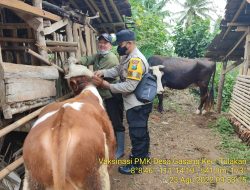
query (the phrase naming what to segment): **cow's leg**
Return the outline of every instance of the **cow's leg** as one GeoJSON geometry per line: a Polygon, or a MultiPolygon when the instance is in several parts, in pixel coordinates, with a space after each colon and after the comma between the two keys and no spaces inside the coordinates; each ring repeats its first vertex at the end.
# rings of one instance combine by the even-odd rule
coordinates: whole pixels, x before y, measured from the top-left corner
{"type": "Polygon", "coordinates": [[[204,114],[202,111],[203,106],[206,101],[206,100],[208,96],[207,91],[208,91],[208,87],[202,87],[204,86],[200,87],[200,103],[198,109],[196,110],[196,114],[202,114],[200,113],[204,114]]]}
{"type": "Polygon", "coordinates": [[[30,177],[29,173],[25,168],[25,175],[23,184],[23,188],[21,189],[26,190],[45,190],[45,187],[42,185],[41,185],[36,181],[30,177]]]}
{"type": "MultiPolygon", "coordinates": [[[[101,184],[101,189],[104,190],[110,190],[110,180],[108,170],[108,165],[106,164],[102,164],[99,169],[100,178],[101,184]]],[[[109,149],[107,144],[106,137],[105,133],[104,132],[104,137],[105,141],[104,145],[105,149],[105,159],[109,160],[109,149]]]]}
{"type": "Polygon", "coordinates": [[[159,101],[158,104],[158,112],[162,113],[164,111],[163,108],[163,94],[157,94],[158,100],[159,101]]]}
{"type": "Polygon", "coordinates": [[[23,188],[21,189],[26,190],[30,190],[29,185],[29,174],[27,170],[25,168],[25,175],[23,183],[23,188]]]}

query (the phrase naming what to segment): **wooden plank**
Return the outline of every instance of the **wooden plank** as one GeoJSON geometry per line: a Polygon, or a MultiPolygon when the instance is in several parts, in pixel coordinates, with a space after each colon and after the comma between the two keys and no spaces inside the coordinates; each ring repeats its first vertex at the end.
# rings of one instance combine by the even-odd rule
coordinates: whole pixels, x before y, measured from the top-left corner
{"type": "Polygon", "coordinates": [[[85,35],[86,42],[87,56],[88,56],[92,55],[91,46],[91,33],[89,32],[91,32],[89,27],[87,26],[84,27],[85,35]]]}
{"type": "Polygon", "coordinates": [[[78,42],[72,42],[58,41],[46,41],[46,45],[49,46],[63,46],[74,47],[78,47],[78,42]]]}
{"type": "MultiPolygon", "coordinates": [[[[67,25],[66,26],[66,33],[67,41],[69,42],[73,42],[74,41],[73,36],[73,25],[72,21],[69,21],[67,25]]],[[[74,51],[69,51],[69,56],[71,57],[75,57],[75,53],[77,50],[77,49],[74,51]]]]}
{"type": "Polygon", "coordinates": [[[22,12],[28,14],[26,13],[30,14],[47,19],[54,21],[58,21],[61,20],[61,17],[57,15],[51,13],[43,10],[39,8],[35,7],[21,1],[17,0],[0,0],[0,7],[8,8],[9,9],[22,12]]]}
{"type": "MultiPolygon", "coordinates": [[[[20,54],[19,52],[15,52],[16,58],[16,63],[19,64],[21,63],[21,59],[20,54]]],[[[13,37],[16,38],[18,37],[17,29],[13,30],[13,37]]],[[[14,45],[12,46],[17,47],[18,45],[18,43],[14,43],[14,45]]]]}
{"type": "Polygon", "coordinates": [[[28,24],[24,23],[0,23],[0,29],[14,29],[12,30],[17,29],[26,29],[30,28],[28,24]]]}
{"type": "Polygon", "coordinates": [[[3,81],[0,77],[0,107],[2,107],[3,103],[4,105],[6,100],[5,99],[5,88],[4,79],[3,81]]]}
{"type": "Polygon", "coordinates": [[[0,63],[0,80],[14,78],[38,78],[42,79],[55,80],[59,78],[59,74],[56,68],[49,66],[33,66],[29,65],[17,64],[2,62],[4,63],[0,63]]]}
{"type": "Polygon", "coordinates": [[[80,43],[80,47],[81,53],[82,56],[86,56],[87,55],[87,51],[84,39],[83,40],[83,35],[82,30],[79,26],[79,35],[80,41],[79,39],[80,43]]]}
{"type": "Polygon", "coordinates": [[[15,37],[17,38],[11,37],[0,37],[0,41],[3,42],[12,42],[23,43],[21,42],[28,43],[33,43],[36,41],[33,39],[21,38],[19,38],[15,37]]]}
{"type": "MultiPolygon", "coordinates": [[[[35,30],[35,34],[36,44],[37,45],[39,54],[45,59],[48,60],[48,55],[46,47],[46,43],[45,36],[42,35],[42,33],[44,30],[43,21],[43,17],[37,17],[36,19],[40,22],[38,26],[37,30],[35,30]]],[[[34,6],[39,9],[39,8],[42,9],[42,0],[32,0],[33,6],[34,6]]]]}
{"type": "Polygon", "coordinates": [[[80,59],[81,56],[80,43],[79,41],[80,39],[78,31],[78,25],[75,23],[73,23],[73,39],[76,44],[77,42],[77,48],[78,46],[76,53],[76,58],[79,59],[80,59]]]}
{"type": "Polygon", "coordinates": [[[77,48],[75,47],[48,47],[49,50],[53,52],[76,52],[77,50],[77,48]]]}
{"type": "Polygon", "coordinates": [[[30,49],[26,49],[25,51],[30,54],[42,61],[48,65],[50,65],[56,68],[61,72],[64,73],[64,70],[55,64],[48,61],[49,60],[45,58],[35,52],[30,49]]]}
{"type": "Polygon", "coordinates": [[[45,97],[49,97],[56,96],[56,94],[55,81],[51,81],[40,79],[30,78],[32,79],[25,79],[21,78],[19,79],[13,78],[11,79],[7,79],[5,80],[6,88],[6,102],[8,103],[19,102],[28,100],[32,100],[45,97]]]}
{"type": "Polygon", "coordinates": [[[55,23],[54,23],[49,27],[45,28],[43,32],[42,31],[42,35],[46,35],[50,34],[63,27],[67,25],[68,23],[68,19],[64,19],[59,21],[55,23]]]}

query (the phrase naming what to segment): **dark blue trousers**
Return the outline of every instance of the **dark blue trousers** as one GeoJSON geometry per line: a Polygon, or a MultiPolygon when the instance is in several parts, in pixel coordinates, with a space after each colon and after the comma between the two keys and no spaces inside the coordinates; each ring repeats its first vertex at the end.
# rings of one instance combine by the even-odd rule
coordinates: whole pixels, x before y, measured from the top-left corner
{"type": "Polygon", "coordinates": [[[125,128],[123,124],[123,111],[124,111],[122,95],[120,94],[112,94],[113,96],[112,98],[106,99],[104,101],[106,109],[106,110],[111,121],[113,126],[114,132],[121,132],[125,131],[125,128]]]}
{"type": "Polygon", "coordinates": [[[129,134],[131,142],[132,148],[131,152],[133,157],[138,158],[143,158],[147,156],[148,156],[150,143],[150,138],[148,128],[148,121],[149,115],[152,110],[152,103],[144,105],[140,106],[137,106],[128,110],[127,109],[126,115],[129,127],[129,134]]]}

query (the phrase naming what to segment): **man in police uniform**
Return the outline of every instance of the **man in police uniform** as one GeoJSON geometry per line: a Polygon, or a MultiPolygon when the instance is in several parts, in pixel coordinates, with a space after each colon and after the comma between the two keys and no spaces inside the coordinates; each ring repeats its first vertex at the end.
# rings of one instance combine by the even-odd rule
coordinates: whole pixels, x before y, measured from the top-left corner
{"type": "MultiPolygon", "coordinates": [[[[125,129],[123,125],[123,103],[121,94],[114,94],[109,91],[111,90],[106,89],[102,89],[98,88],[98,90],[100,94],[104,101],[106,110],[112,123],[115,132],[117,144],[116,158],[121,158],[124,154],[124,147],[125,129]]],[[[112,47],[111,42],[112,44],[112,36],[106,33],[104,33],[99,36],[98,41],[98,53],[92,56],[89,56],[81,57],[79,63],[85,66],[93,65],[93,70],[96,71],[102,69],[109,69],[119,64],[119,61],[116,55],[110,51],[112,47]]],[[[113,77],[115,78],[105,78],[108,82],[113,83],[119,82],[118,81],[118,77],[113,77]]]]}
{"type": "Polygon", "coordinates": [[[147,61],[143,54],[137,49],[135,42],[135,35],[133,31],[127,30],[122,30],[116,34],[117,38],[116,43],[119,45],[117,49],[118,55],[123,56],[119,65],[111,69],[106,70],[102,70],[95,72],[95,76],[93,78],[93,82],[98,85],[105,89],[110,89],[112,93],[121,93],[123,97],[124,105],[126,111],[126,115],[129,127],[129,135],[131,140],[132,148],[130,158],[132,159],[132,163],[124,166],[119,167],[119,172],[123,174],[129,174],[140,173],[142,167],[140,163],[136,162],[137,158],[147,158],[149,153],[150,139],[148,129],[148,121],[149,115],[152,110],[152,103],[145,103],[138,101],[134,93],[134,91],[142,78],[144,73],[148,72],[149,66],[147,61]],[[112,84],[100,78],[101,76],[108,77],[112,78],[118,76],[120,77],[121,81],[120,83],[112,84]]]}

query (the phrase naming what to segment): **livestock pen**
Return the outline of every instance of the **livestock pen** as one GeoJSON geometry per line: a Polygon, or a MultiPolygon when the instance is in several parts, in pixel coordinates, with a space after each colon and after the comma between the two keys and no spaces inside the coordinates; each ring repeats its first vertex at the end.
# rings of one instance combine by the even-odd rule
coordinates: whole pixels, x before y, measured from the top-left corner
{"type": "MultiPolygon", "coordinates": [[[[68,1],[58,0],[49,1],[35,0],[26,0],[22,1],[16,0],[0,0],[0,108],[0,142],[1,158],[3,165],[0,172],[0,180],[22,164],[22,143],[33,122],[41,111],[42,107],[54,101],[59,101],[70,97],[70,91],[64,76],[68,68],[68,58],[72,56],[78,59],[83,56],[89,56],[97,53],[96,39],[99,34],[105,32],[115,32],[133,25],[129,19],[131,15],[130,5],[127,0],[112,0],[106,1],[100,0],[90,1],[72,0],[68,1]],[[15,143],[14,133],[20,134],[15,138],[20,137],[15,143]]],[[[21,175],[22,172],[16,172],[21,175]]]]}

